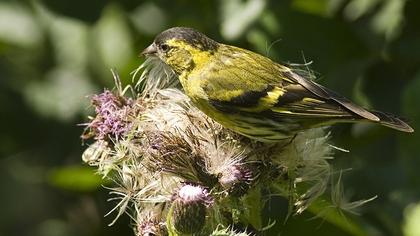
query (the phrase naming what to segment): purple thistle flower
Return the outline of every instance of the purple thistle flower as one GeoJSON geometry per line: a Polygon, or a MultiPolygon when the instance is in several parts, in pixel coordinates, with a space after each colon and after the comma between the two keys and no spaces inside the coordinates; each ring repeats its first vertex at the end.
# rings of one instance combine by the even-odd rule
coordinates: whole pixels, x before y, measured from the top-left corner
{"type": "Polygon", "coordinates": [[[94,135],[95,139],[99,140],[103,140],[109,138],[114,138],[118,139],[125,135],[131,130],[132,126],[132,119],[135,115],[136,111],[134,108],[134,103],[133,99],[120,96],[116,95],[109,90],[105,90],[103,93],[93,96],[91,100],[92,104],[95,108],[96,116],[87,126],[94,135]]]}
{"type": "Polygon", "coordinates": [[[223,188],[227,190],[234,196],[241,196],[245,194],[251,186],[255,176],[250,166],[243,165],[237,164],[229,166],[226,170],[222,172],[219,178],[219,182],[223,188]]]}

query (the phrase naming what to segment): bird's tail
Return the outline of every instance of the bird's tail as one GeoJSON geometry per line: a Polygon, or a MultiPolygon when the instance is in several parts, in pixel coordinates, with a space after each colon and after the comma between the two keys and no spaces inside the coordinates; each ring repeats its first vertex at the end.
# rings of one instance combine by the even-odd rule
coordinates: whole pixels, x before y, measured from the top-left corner
{"type": "Polygon", "coordinates": [[[390,128],[405,132],[409,132],[410,133],[414,132],[414,129],[411,127],[405,122],[400,118],[392,114],[387,113],[378,111],[372,111],[370,112],[377,116],[380,120],[379,119],[378,123],[384,126],[390,127],[390,128]]]}

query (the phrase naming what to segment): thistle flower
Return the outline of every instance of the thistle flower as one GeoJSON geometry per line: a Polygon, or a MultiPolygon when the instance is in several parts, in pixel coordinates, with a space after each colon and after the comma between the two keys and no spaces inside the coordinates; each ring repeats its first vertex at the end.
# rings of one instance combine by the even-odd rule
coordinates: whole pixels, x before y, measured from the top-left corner
{"type": "Polygon", "coordinates": [[[234,196],[241,196],[247,192],[250,187],[254,177],[252,170],[246,165],[232,165],[223,172],[221,174],[219,178],[219,182],[224,189],[234,196]]]}
{"type": "Polygon", "coordinates": [[[197,233],[201,231],[205,224],[206,212],[206,208],[211,204],[212,200],[208,193],[206,189],[201,186],[197,185],[189,184],[185,184],[174,194],[171,207],[170,216],[173,222],[174,228],[179,232],[185,234],[192,234],[197,233]]]}
{"type": "Polygon", "coordinates": [[[117,95],[106,89],[104,92],[98,95],[94,95],[91,100],[92,105],[95,107],[95,111],[97,115],[87,126],[87,127],[90,132],[81,137],[88,138],[93,135],[95,139],[100,140],[104,140],[108,138],[113,138],[118,139],[125,135],[130,131],[132,127],[132,123],[131,121],[134,116],[136,112],[133,108],[134,103],[132,99],[117,95]]]}
{"type": "MultiPolygon", "coordinates": [[[[208,235],[249,235],[232,229],[234,225],[241,225],[258,230],[263,230],[261,214],[267,200],[272,194],[284,196],[289,202],[291,214],[300,214],[328,189],[332,173],[329,160],[333,158],[334,147],[329,145],[330,135],[322,129],[313,129],[300,133],[290,142],[270,144],[259,143],[232,132],[209,118],[191,104],[190,100],[178,89],[172,73],[168,68],[154,60],[148,60],[135,72],[134,76],[141,75],[136,86],[138,92],[133,99],[125,97],[117,76],[117,92],[106,90],[102,93],[91,98],[96,114],[90,121],[82,138],[86,140],[90,138],[94,140],[81,157],[87,164],[97,167],[98,173],[105,178],[109,178],[116,184],[110,187],[111,192],[119,202],[111,212],[117,212],[117,218],[126,211],[135,222],[134,232],[138,235],[166,235],[173,226],[178,232],[208,235]]],[[[335,202],[340,202],[341,195],[332,195],[335,202]]]]}

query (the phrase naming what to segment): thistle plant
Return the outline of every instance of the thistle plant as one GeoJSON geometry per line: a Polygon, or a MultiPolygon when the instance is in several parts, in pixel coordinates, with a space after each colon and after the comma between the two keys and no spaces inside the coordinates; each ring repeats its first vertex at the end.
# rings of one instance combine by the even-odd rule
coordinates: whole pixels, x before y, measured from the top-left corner
{"type": "MultiPolygon", "coordinates": [[[[95,110],[95,116],[90,119],[81,138],[91,143],[82,156],[84,162],[97,168],[97,172],[105,178],[111,179],[114,184],[109,187],[112,200],[117,200],[116,206],[110,213],[117,212],[114,221],[125,212],[132,218],[135,235],[255,235],[267,228],[262,213],[266,203],[273,196],[284,196],[289,202],[289,214],[300,214],[327,190],[332,191],[336,188],[330,186],[333,172],[328,161],[333,158],[334,146],[330,145],[330,135],[323,129],[312,129],[298,134],[293,139],[273,144],[267,144],[254,141],[226,129],[195,108],[179,88],[171,71],[156,60],[148,59],[134,74],[134,78],[138,80],[133,88],[129,86],[123,89],[115,72],[116,88],[91,97],[91,103],[95,110]]],[[[337,194],[331,194],[336,198],[334,202],[339,202],[337,194]]]]}

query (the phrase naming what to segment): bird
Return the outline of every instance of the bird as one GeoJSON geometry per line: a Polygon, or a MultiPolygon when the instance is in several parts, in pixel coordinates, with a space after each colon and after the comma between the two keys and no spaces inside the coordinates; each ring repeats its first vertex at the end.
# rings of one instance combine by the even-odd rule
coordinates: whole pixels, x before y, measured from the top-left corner
{"type": "Polygon", "coordinates": [[[179,80],[184,92],[190,99],[193,105],[226,128],[252,139],[262,142],[276,142],[294,137],[300,132],[313,128],[321,127],[343,122],[368,122],[375,123],[401,131],[410,133],[415,131],[402,119],[389,113],[365,109],[346,98],[306,77],[291,67],[274,61],[269,58],[249,50],[217,42],[204,34],[194,29],[186,27],[172,27],[158,34],[150,45],[140,53],[148,57],[155,57],[171,68],[179,80]]]}

